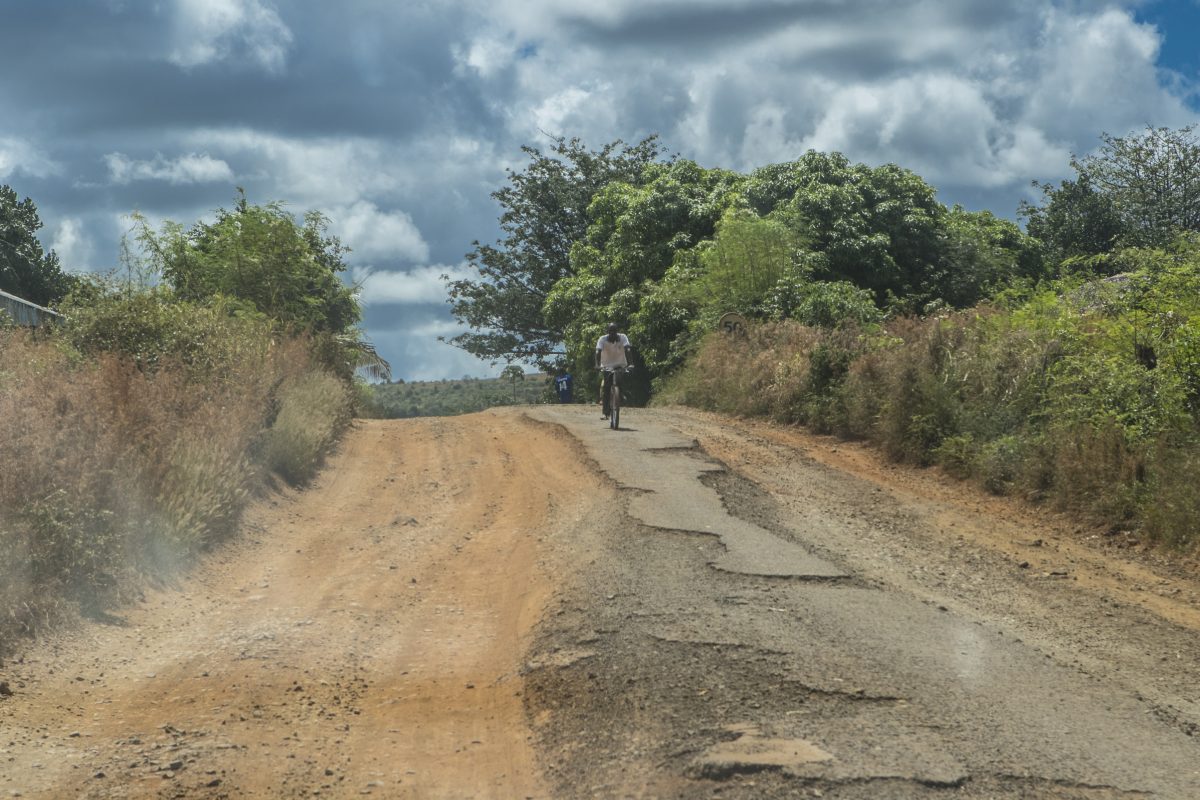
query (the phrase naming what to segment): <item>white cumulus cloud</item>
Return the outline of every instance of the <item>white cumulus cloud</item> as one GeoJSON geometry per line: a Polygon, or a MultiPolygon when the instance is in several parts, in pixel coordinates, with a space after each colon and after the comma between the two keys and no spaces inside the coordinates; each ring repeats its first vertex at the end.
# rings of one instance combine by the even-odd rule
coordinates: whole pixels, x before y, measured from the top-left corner
{"type": "Polygon", "coordinates": [[[83,270],[93,267],[94,247],[79,218],[67,217],[58,222],[54,232],[50,247],[58,256],[61,264],[68,270],[83,270]]]}
{"type": "Polygon", "coordinates": [[[516,49],[511,42],[487,36],[481,36],[464,45],[453,45],[451,50],[460,73],[471,71],[484,78],[490,78],[514,62],[516,55],[516,49]]]}
{"type": "Polygon", "coordinates": [[[271,182],[279,196],[304,206],[325,208],[350,206],[364,198],[390,194],[412,180],[399,144],[358,137],[292,137],[243,128],[194,131],[189,137],[194,146],[230,155],[240,155],[257,166],[259,176],[271,182]]]}
{"type": "Polygon", "coordinates": [[[396,271],[356,269],[351,276],[359,287],[362,302],[367,305],[396,303],[401,304],[425,304],[442,303],[448,298],[443,274],[453,280],[476,275],[464,265],[451,266],[443,265],[427,265],[404,271],[396,271]]]}
{"type": "Polygon", "coordinates": [[[586,6],[567,0],[465,0],[486,23],[464,33],[461,63],[494,64],[480,43],[536,41],[536,57],[516,62],[510,97],[496,98],[512,137],[529,142],[541,131],[580,136],[590,144],[657,131],[671,149],[707,165],[746,169],[799,156],[807,147],[842,151],[854,161],[893,162],[912,169],[940,187],[966,187],[1016,195],[1034,178],[1049,180],[1068,174],[1070,153],[1090,150],[1103,130],[1120,136],[1148,123],[1178,127],[1198,120],[1187,102],[1187,81],[1163,74],[1158,62],[1164,32],[1135,18],[1134,2],[1046,4],[1020,0],[955,4],[900,0],[882,6],[875,2],[808,3],[797,0],[623,0],[586,6]]]}
{"type": "Polygon", "coordinates": [[[377,262],[381,260],[425,261],[429,255],[429,248],[411,217],[403,211],[382,211],[371,202],[360,200],[347,207],[335,208],[328,211],[333,231],[352,249],[350,259],[355,262],[377,262]]]}
{"type": "Polygon", "coordinates": [[[32,177],[41,178],[59,174],[61,170],[61,166],[39,149],[27,141],[19,138],[0,136],[0,180],[18,172],[32,177]]]}
{"type": "Polygon", "coordinates": [[[180,185],[234,180],[234,173],[226,162],[202,153],[190,153],[171,160],[158,153],[151,160],[136,160],[118,152],[107,154],[104,158],[112,183],[124,185],[136,180],[158,180],[180,185]]]}
{"type": "Polygon", "coordinates": [[[1162,35],[1151,26],[1137,23],[1127,11],[1109,9],[1095,16],[1073,16],[1061,11],[1047,14],[1039,49],[1031,55],[1031,73],[1025,76],[1024,89],[1026,100],[1021,115],[1023,120],[1055,137],[1074,138],[1103,131],[1120,136],[1151,121],[1156,125],[1181,126],[1196,120],[1196,114],[1164,85],[1156,63],[1162,35]]]}
{"type": "Polygon", "coordinates": [[[176,0],[174,27],[175,45],[168,56],[170,61],[183,68],[191,68],[232,58],[247,58],[269,72],[278,73],[283,70],[294,35],[273,7],[259,0],[176,0]]]}

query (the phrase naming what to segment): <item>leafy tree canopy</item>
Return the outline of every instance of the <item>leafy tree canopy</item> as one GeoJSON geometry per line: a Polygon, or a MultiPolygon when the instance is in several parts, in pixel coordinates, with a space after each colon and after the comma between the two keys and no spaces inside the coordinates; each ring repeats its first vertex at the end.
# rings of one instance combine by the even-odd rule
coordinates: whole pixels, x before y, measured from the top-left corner
{"type": "MultiPolygon", "coordinates": [[[[659,338],[641,337],[635,318],[647,287],[664,278],[678,258],[691,259],[693,248],[711,239],[725,210],[738,201],[737,190],[744,178],[728,170],[702,168],[688,160],[677,160],[667,164],[650,164],[643,173],[641,185],[615,182],[598,192],[587,213],[592,223],[570,252],[571,275],[559,280],[550,291],[542,310],[547,321],[563,332],[568,360],[579,375],[591,368],[591,349],[610,321],[624,328],[628,326],[638,348],[654,348],[659,338]]],[[[635,373],[630,388],[646,377],[635,373]]]]}
{"type": "Polygon", "coordinates": [[[1110,252],[1116,247],[1123,230],[1121,217],[1111,196],[1096,189],[1087,175],[1081,175],[1075,180],[1064,180],[1057,186],[1035,183],[1042,193],[1043,204],[1038,206],[1023,201],[1018,212],[1026,220],[1026,230],[1029,235],[1042,243],[1048,260],[1057,263],[1069,258],[1084,258],[1110,252]]]}
{"type": "Polygon", "coordinates": [[[802,258],[806,243],[805,233],[774,216],[760,217],[746,208],[731,208],[722,218],[711,247],[704,248],[698,253],[704,276],[695,283],[708,305],[714,300],[727,309],[755,315],[766,313],[763,306],[768,297],[781,281],[790,278],[806,278],[808,272],[802,258]]]}
{"type": "Polygon", "coordinates": [[[943,268],[937,277],[935,293],[939,299],[954,307],[965,307],[977,303],[1016,279],[1037,279],[1044,276],[1043,248],[1037,240],[1025,233],[1012,221],[996,217],[989,211],[971,212],[956,205],[946,216],[944,222],[945,236],[942,260],[943,268]]]}
{"type": "Polygon", "coordinates": [[[69,293],[75,282],[74,277],[64,272],[54,251],[44,252],[36,233],[42,226],[35,204],[29,197],[19,201],[15,191],[9,185],[0,185],[0,289],[36,304],[44,306],[54,306],[69,293]]]}
{"type": "Polygon", "coordinates": [[[361,312],[353,290],[338,277],[346,268],[343,257],[347,250],[336,237],[327,235],[327,219],[317,211],[306,213],[302,225],[278,203],[251,206],[242,194],[233,210],[219,209],[213,223],[198,222],[188,231],[177,223],[167,222],[159,233],[140,220],[137,234],[154,264],[180,299],[199,302],[217,296],[237,299],[273,319],[305,331],[339,333],[349,331],[360,319],[361,312]]]}
{"type": "Polygon", "coordinates": [[[478,330],[456,341],[479,355],[543,357],[562,341],[567,363],[582,375],[590,366],[592,346],[609,321],[630,332],[637,358],[647,369],[638,371],[632,386],[675,369],[723,311],[736,311],[751,317],[803,319],[819,325],[835,325],[844,319],[867,322],[878,319],[883,306],[920,311],[931,303],[969,305],[1013,277],[1039,277],[1042,270],[1042,247],[1012,223],[988,214],[945,208],[922,178],[900,166],[852,164],[843,154],[810,151],[791,163],[769,165],[746,175],[676,159],[662,164],[645,152],[640,169],[627,176],[587,182],[550,180],[587,153],[576,144],[558,141],[557,158],[535,157],[528,173],[510,175],[511,186],[496,194],[510,210],[501,220],[510,236],[495,248],[478,246],[473,256],[481,270],[492,268],[489,281],[450,284],[457,315],[478,330]],[[554,230],[555,249],[533,247],[534,231],[554,230]],[[557,192],[570,196],[570,224],[563,223],[566,205],[546,201],[557,192]],[[592,196],[582,215],[574,211],[588,190],[592,196]]]}
{"type": "Polygon", "coordinates": [[[773,185],[794,185],[793,195],[780,198],[780,203],[809,225],[813,250],[824,254],[814,276],[826,280],[846,280],[872,291],[882,300],[888,292],[899,295],[932,293],[931,279],[939,273],[941,235],[946,209],[936,200],[934,189],[910,171],[891,164],[873,168],[860,164],[851,164],[843,154],[810,152],[788,166],[788,181],[780,179],[777,168],[767,168],[773,185]]]}
{"type": "Polygon", "coordinates": [[[504,236],[493,244],[475,243],[467,258],[480,277],[447,282],[453,315],[472,330],[451,340],[460,347],[484,359],[533,362],[548,365],[561,348],[563,330],[543,317],[542,307],[556,282],[573,274],[570,252],[574,243],[584,237],[588,227],[587,210],[598,191],[615,182],[640,186],[644,168],[659,159],[663,152],[654,135],[630,146],[618,139],[592,152],[577,138],[556,137],[548,154],[529,146],[521,148],[530,161],[523,170],[508,172],[508,184],[491,195],[501,207],[500,226],[504,236]]]}
{"type": "Polygon", "coordinates": [[[1200,144],[1193,125],[1177,130],[1147,127],[1143,132],[1123,137],[1101,134],[1102,146],[1093,154],[1071,159],[1077,178],[1063,181],[1058,186],[1037,184],[1043,194],[1042,205],[1022,204],[1020,214],[1027,219],[1027,232],[1042,242],[1051,260],[1085,259],[1127,246],[1166,247],[1180,232],[1200,232],[1200,144]]]}
{"type": "Polygon", "coordinates": [[[1137,246],[1165,247],[1180,231],[1200,231],[1200,143],[1194,133],[1195,125],[1176,130],[1149,127],[1140,134],[1123,137],[1102,134],[1103,145],[1097,153],[1073,160],[1073,167],[1110,197],[1122,221],[1125,243],[1137,246]]]}
{"type": "Polygon", "coordinates": [[[233,210],[218,209],[213,223],[198,222],[189,229],[168,220],[157,232],[137,215],[136,235],[148,257],[151,270],[161,276],[180,302],[219,303],[234,313],[262,314],[288,330],[311,335],[316,358],[346,380],[357,370],[364,370],[374,378],[388,378],[391,369],[356,327],[362,312],[354,289],[339,277],[346,268],[344,256],[350,249],[328,233],[328,219],[318,211],[309,211],[300,222],[279,203],[252,205],[241,192],[233,210]]]}

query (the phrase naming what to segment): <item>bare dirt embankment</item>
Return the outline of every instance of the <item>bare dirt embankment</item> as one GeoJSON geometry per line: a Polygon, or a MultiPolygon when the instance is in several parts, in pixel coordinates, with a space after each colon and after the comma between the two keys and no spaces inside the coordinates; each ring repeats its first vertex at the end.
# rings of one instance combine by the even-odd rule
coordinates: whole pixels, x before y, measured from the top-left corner
{"type": "Polygon", "coordinates": [[[360,423],[315,486],[256,507],[248,538],[222,549],[180,585],[159,590],[109,624],[92,623],[35,646],[0,671],[15,693],[0,700],[0,792],[28,797],[470,797],[1181,798],[1200,797],[1200,587],[1192,571],[1116,547],[1129,537],[1104,535],[923,472],[889,467],[868,450],[788,429],[677,410],[627,409],[624,432],[607,431],[592,408],[505,409],[452,419],[360,423]]]}

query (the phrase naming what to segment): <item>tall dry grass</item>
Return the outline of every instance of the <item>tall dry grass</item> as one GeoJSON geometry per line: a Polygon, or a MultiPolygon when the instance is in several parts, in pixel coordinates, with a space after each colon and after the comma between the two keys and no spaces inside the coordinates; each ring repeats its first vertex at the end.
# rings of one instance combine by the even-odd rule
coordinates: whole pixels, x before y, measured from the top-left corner
{"type": "Polygon", "coordinates": [[[765,416],[784,421],[793,421],[792,410],[805,385],[809,369],[809,356],[823,336],[819,330],[790,322],[780,322],[753,326],[742,336],[733,337],[718,335],[708,337],[694,357],[659,391],[658,402],[692,405],[738,416],[765,416]]]}
{"type": "MultiPolygon", "coordinates": [[[[273,441],[297,437],[296,405],[306,406],[305,386],[317,386],[322,397],[336,394],[331,384],[344,385],[312,365],[306,343],[240,328],[229,330],[219,361],[187,362],[162,355],[150,368],[127,357],[105,352],[84,355],[61,338],[47,341],[20,331],[0,331],[0,561],[0,651],[18,635],[33,633],[73,609],[99,610],[127,597],[147,577],[164,577],[236,529],[242,513],[266,472],[278,467],[273,441]]],[[[301,481],[310,476],[348,418],[345,405],[322,401],[299,425],[320,434],[282,469],[288,480],[301,481]]]]}
{"type": "Polygon", "coordinates": [[[277,397],[278,412],[271,427],[265,432],[262,451],[264,464],[293,484],[303,483],[311,477],[317,466],[351,420],[355,399],[352,386],[327,373],[311,373],[301,376],[293,376],[280,385],[277,397]]]}

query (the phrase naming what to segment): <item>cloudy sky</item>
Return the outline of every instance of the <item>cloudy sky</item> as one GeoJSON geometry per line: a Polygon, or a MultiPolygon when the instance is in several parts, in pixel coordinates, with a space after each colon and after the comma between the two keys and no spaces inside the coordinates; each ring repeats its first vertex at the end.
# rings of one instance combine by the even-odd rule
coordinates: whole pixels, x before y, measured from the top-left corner
{"type": "Polygon", "coordinates": [[[669,149],[703,164],[744,170],[794,158],[808,149],[837,150],[871,165],[892,161],[914,170],[939,189],[941,200],[1012,217],[1030,182],[1067,176],[1069,155],[1094,149],[1100,131],[1122,134],[1146,125],[1180,127],[1200,120],[1200,5],[1194,0],[1108,2],[1019,0],[292,0],[0,0],[0,182],[35,200],[45,224],[42,237],[72,270],[112,269],[129,211],[190,223],[233,201],[236,186],[244,186],[252,202],[285,201],[296,213],[319,208],[348,245],[367,309],[365,328],[400,378],[421,379],[497,374],[498,370],[436,340],[458,330],[446,309],[442,273],[459,274],[472,239],[495,239],[497,209],[489,195],[521,161],[520,144],[546,145],[546,133],[581,137],[591,145],[658,132],[669,149]]]}

